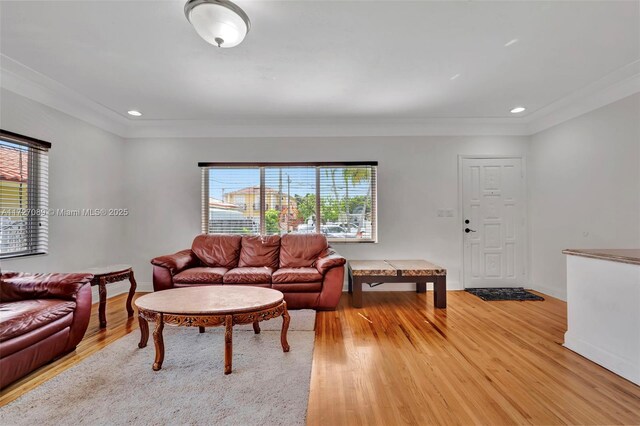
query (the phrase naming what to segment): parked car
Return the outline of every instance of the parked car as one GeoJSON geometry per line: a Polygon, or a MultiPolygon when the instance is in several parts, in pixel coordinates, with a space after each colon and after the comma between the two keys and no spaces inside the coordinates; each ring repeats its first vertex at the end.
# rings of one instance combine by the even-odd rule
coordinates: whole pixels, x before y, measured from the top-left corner
{"type": "Polygon", "coordinates": [[[339,225],[321,225],[321,233],[327,236],[327,238],[356,238],[356,230],[354,229],[350,233],[346,229],[339,225]]]}

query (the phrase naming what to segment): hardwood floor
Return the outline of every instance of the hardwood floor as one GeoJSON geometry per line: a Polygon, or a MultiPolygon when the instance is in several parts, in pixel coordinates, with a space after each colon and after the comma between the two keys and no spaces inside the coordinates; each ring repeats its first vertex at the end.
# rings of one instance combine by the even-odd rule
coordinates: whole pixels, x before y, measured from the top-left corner
{"type": "Polygon", "coordinates": [[[434,310],[431,291],[426,295],[407,292],[377,292],[364,294],[364,309],[351,309],[348,296],[343,296],[338,311],[321,313],[318,317],[308,417],[308,425],[442,424],[640,424],[640,388],[561,346],[566,326],[566,303],[547,296],[545,302],[486,302],[466,292],[449,292],[447,310],[434,310]]]}
{"type": "MultiPolygon", "coordinates": [[[[348,295],[343,295],[338,311],[320,312],[317,317],[316,336],[308,413],[308,425],[442,424],[640,424],[640,388],[561,346],[566,325],[566,303],[549,297],[543,302],[485,302],[465,292],[449,292],[447,310],[434,310],[431,292],[420,294],[409,292],[376,292],[364,294],[364,309],[352,309],[348,295]]],[[[109,298],[107,310],[108,329],[98,330],[97,305],[94,305],[88,331],[76,352],[47,365],[3,390],[0,396],[0,404],[4,405],[137,328],[137,320],[127,318],[124,307],[126,295],[109,298]]]]}

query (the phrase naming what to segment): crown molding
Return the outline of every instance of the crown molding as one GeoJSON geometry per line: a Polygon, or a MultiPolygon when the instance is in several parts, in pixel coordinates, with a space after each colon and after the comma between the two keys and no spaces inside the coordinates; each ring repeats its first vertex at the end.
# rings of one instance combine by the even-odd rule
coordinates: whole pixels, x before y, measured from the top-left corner
{"type": "Polygon", "coordinates": [[[122,137],[126,136],[128,129],[127,119],[102,105],[42,74],[22,64],[3,54],[0,54],[0,87],[84,121],[99,128],[122,137]]]}
{"type": "Polygon", "coordinates": [[[171,120],[129,119],[44,75],[0,53],[0,87],[75,117],[95,126],[124,138],[169,138],[242,137],[306,137],[427,136],[528,136],[536,133],[640,91],[640,60],[612,72],[601,79],[524,117],[498,118],[450,118],[369,120],[327,119],[229,120],[222,122],[203,120],[171,120]]]}
{"type": "Polygon", "coordinates": [[[617,101],[626,97],[640,92],[640,59],[616,70],[608,74],[602,78],[566,96],[531,114],[527,117],[528,125],[528,134],[532,135],[579,116],[617,101]]]}
{"type": "Polygon", "coordinates": [[[482,119],[464,118],[462,119],[438,119],[422,120],[418,119],[368,120],[315,119],[293,120],[247,120],[219,123],[203,120],[179,120],[137,121],[135,127],[130,128],[127,138],[182,137],[198,138],[207,137],[340,137],[393,136],[461,136],[484,135],[526,135],[528,131],[526,123],[505,119],[482,119]]]}

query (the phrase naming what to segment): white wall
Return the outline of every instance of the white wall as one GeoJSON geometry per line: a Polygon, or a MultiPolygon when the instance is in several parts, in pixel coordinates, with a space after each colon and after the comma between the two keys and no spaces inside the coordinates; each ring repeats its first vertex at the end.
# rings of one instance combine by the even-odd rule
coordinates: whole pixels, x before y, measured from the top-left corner
{"type": "MultiPolygon", "coordinates": [[[[126,205],[131,209],[131,216],[126,225],[127,240],[131,247],[130,256],[140,283],[151,282],[150,258],[190,247],[193,237],[200,232],[201,190],[199,161],[328,161],[378,160],[379,244],[338,244],[335,249],[348,258],[426,258],[448,269],[448,288],[460,288],[461,259],[460,220],[457,216],[458,202],[458,155],[527,155],[528,137],[372,137],[367,138],[187,139],[127,139],[125,152],[127,191],[126,205]],[[438,208],[455,208],[456,217],[444,218],[435,216],[438,208]]],[[[388,284],[377,289],[391,291],[393,284],[388,284]]],[[[411,285],[396,285],[408,289],[411,285]]]]}
{"type": "MultiPolygon", "coordinates": [[[[50,155],[50,207],[55,208],[130,208],[130,217],[50,217],[50,254],[2,261],[1,268],[28,271],[68,271],[113,263],[132,263],[142,290],[151,288],[150,258],[188,247],[193,237],[200,231],[200,161],[316,161],[379,160],[379,244],[342,244],[335,247],[348,258],[424,257],[448,268],[449,289],[461,288],[460,218],[437,218],[438,208],[458,209],[457,155],[520,155],[526,157],[529,183],[530,256],[531,286],[551,295],[566,298],[566,275],[563,248],[619,248],[640,246],[640,93],[529,137],[440,137],[145,139],[126,140],[50,108],[2,89],[0,100],[0,127],[54,143],[50,155]]],[[[408,289],[412,286],[399,285],[395,288],[408,289]]],[[[390,290],[390,284],[377,289],[390,290]]]]}
{"type": "Polygon", "coordinates": [[[543,292],[566,300],[566,263],[561,251],[566,248],[640,248],[640,94],[636,94],[531,136],[529,161],[530,211],[532,273],[531,278],[533,287],[543,292]]]}
{"type": "MultiPolygon", "coordinates": [[[[56,209],[111,208],[125,207],[123,174],[124,154],[124,139],[94,127],[82,121],[3,89],[0,93],[0,128],[51,142],[52,146],[49,155],[49,208],[56,209]]],[[[126,263],[128,258],[124,229],[125,217],[58,217],[49,217],[49,254],[0,261],[2,270],[13,270],[35,272],[64,271],[76,271],[87,267],[117,263],[126,263]]]]}

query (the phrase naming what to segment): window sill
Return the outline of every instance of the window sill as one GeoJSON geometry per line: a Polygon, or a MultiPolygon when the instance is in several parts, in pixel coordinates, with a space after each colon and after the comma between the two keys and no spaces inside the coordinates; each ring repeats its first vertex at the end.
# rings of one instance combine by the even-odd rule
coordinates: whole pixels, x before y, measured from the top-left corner
{"type": "Polygon", "coordinates": [[[363,240],[355,239],[351,240],[341,239],[334,239],[328,238],[327,241],[332,244],[376,244],[379,242],[376,240],[363,240]]]}
{"type": "Polygon", "coordinates": [[[46,252],[39,252],[37,253],[30,253],[10,254],[6,254],[0,255],[0,260],[5,260],[16,259],[35,256],[39,256],[48,255],[48,253],[46,252]]]}

